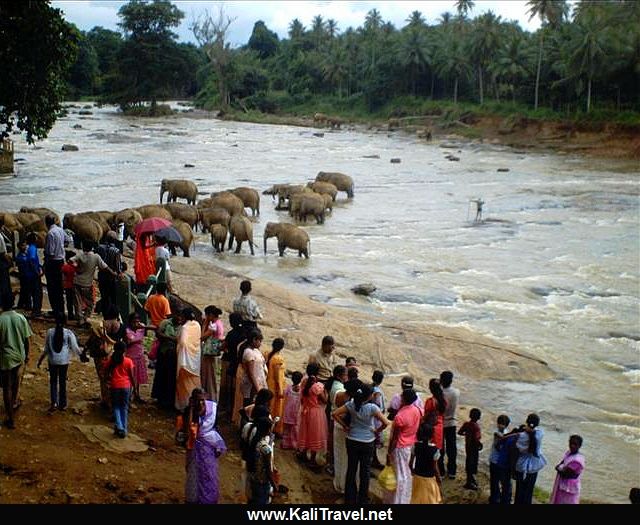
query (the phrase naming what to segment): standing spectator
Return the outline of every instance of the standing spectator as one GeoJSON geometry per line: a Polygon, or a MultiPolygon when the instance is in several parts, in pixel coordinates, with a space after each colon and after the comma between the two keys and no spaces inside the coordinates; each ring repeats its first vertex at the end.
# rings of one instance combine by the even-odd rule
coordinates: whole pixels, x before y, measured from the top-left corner
{"type": "Polygon", "coordinates": [[[317,364],[319,368],[317,376],[318,380],[324,382],[330,378],[333,372],[334,367],[338,364],[336,356],[334,353],[335,343],[333,336],[325,335],[322,340],[320,349],[309,355],[308,364],[317,364]]]}
{"type": "Polygon", "coordinates": [[[247,335],[251,329],[257,328],[257,321],[263,318],[257,303],[250,294],[252,288],[251,281],[245,280],[241,282],[240,287],[241,295],[233,303],[233,312],[242,315],[242,325],[245,329],[247,335]]]}
{"type": "Polygon", "coordinates": [[[581,476],[585,466],[585,459],[583,455],[579,453],[583,440],[581,436],[577,435],[572,435],[569,439],[569,449],[564,455],[563,459],[555,468],[557,473],[553,489],[550,500],[551,504],[579,504],[580,500],[581,484],[581,476]]]}
{"type": "Polygon", "coordinates": [[[160,260],[165,264],[165,278],[167,289],[171,292],[173,292],[173,287],[171,270],[169,262],[171,255],[167,245],[167,241],[161,237],[155,237],[155,256],[156,272],[159,267],[160,260]]]}
{"type": "Polygon", "coordinates": [[[511,503],[512,492],[511,471],[510,458],[509,454],[512,447],[517,439],[517,433],[510,433],[505,435],[506,430],[510,422],[510,418],[503,414],[497,417],[497,427],[493,435],[493,443],[490,456],[490,494],[489,503],[508,505],[511,503]]]}
{"type": "Polygon", "coordinates": [[[332,413],[334,420],[343,427],[347,435],[346,442],[348,462],[345,485],[345,504],[369,504],[369,485],[371,464],[375,450],[374,445],[376,434],[382,432],[390,423],[381,412],[378,406],[371,402],[372,388],[358,380],[347,383],[346,387],[348,392],[353,392],[353,399],[332,413]],[[356,473],[359,467],[359,487],[356,489],[356,473]],[[375,420],[381,421],[382,425],[376,428],[375,420]],[[344,418],[349,414],[349,422],[344,418]]]}
{"type": "Polygon", "coordinates": [[[318,374],[319,367],[317,363],[310,363],[306,369],[307,376],[302,383],[300,420],[298,440],[298,451],[297,456],[300,461],[307,461],[307,452],[311,452],[310,465],[313,470],[319,470],[320,466],[317,461],[317,453],[327,449],[328,430],[325,409],[328,397],[323,383],[319,381],[318,374]]]}
{"type": "Polygon", "coordinates": [[[194,388],[201,388],[200,374],[201,352],[200,340],[201,334],[201,326],[195,319],[195,312],[190,308],[185,308],[182,313],[182,318],[184,322],[178,333],[177,348],[177,374],[176,385],[175,408],[180,411],[185,409],[188,404],[190,396],[194,388]]]}
{"type": "Polygon", "coordinates": [[[234,313],[229,314],[229,322],[231,329],[226,335],[222,348],[223,354],[221,368],[221,379],[219,405],[220,412],[225,413],[230,421],[234,404],[234,400],[236,387],[235,381],[238,364],[238,347],[246,338],[245,330],[242,326],[242,318],[240,314],[234,313]]]}
{"type": "Polygon", "coordinates": [[[11,259],[7,251],[6,244],[4,238],[4,236],[1,231],[4,226],[4,214],[0,214],[0,300],[3,305],[8,303],[5,297],[11,296],[11,300],[14,300],[10,282],[9,271],[12,265],[11,259]]]}
{"type": "Polygon", "coordinates": [[[70,263],[70,260],[74,257],[75,253],[71,251],[67,251],[65,254],[65,262],[62,267],[64,296],[66,301],[68,318],[69,321],[77,321],[77,314],[75,306],[74,281],[76,270],[76,266],[70,263]]]}
{"type": "Polygon", "coordinates": [[[267,370],[267,383],[269,390],[273,392],[273,397],[270,403],[270,412],[273,417],[280,418],[274,427],[275,436],[280,438],[283,433],[284,423],[283,418],[284,404],[285,374],[286,364],[282,355],[282,350],[285,345],[285,341],[281,338],[275,338],[272,343],[272,349],[268,354],[264,354],[267,370]]]}
{"type": "Polygon", "coordinates": [[[538,414],[532,413],[527,416],[524,431],[520,433],[516,443],[519,454],[516,464],[516,491],[514,504],[532,504],[533,493],[538,473],[548,463],[542,452],[542,441],[544,434],[543,430],[539,426],[540,420],[538,414]]]}
{"type": "Polygon", "coordinates": [[[45,339],[45,344],[44,349],[38,361],[37,368],[39,368],[46,355],[48,359],[50,382],[50,397],[51,401],[49,412],[51,414],[57,409],[61,411],[66,410],[67,404],[67,393],[66,389],[68,370],[71,355],[70,350],[78,356],[82,354],[75,335],[71,330],[64,327],[66,320],[64,314],[57,314],[55,322],[56,326],[48,330],[45,339]]]}
{"type": "Polygon", "coordinates": [[[177,359],[177,335],[180,327],[183,322],[180,311],[172,314],[169,318],[164,320],[159,326],[156,333],[159,343],[151,397],[157,400],[158,406],[165,409],[170,409],[174,407],[176,391],[177,359]]]}
{"type": "Polygon", "coordinates": [[[415,442],[422,417],[422,411],[414,403],[418,396],[412,388],[402,391],[402,406],[394,418],[393,421],[387,459],[387,465],[393,465],[396,476],[397,485],[392,504],[407,504],[411,503],[412,487],[412,477],[410,463],[412,448],[415,442]]]}
{"type": "Polygon", "coordinates": [[[21,368],[28,364],[29,354],[29,339],[33,334],[27,319],[21,314],[12,310],[14,300],[12,294],[1,295],[3,312],[0,316],[0,376],[2,385],[5,414],[4,425],[10,429],[15,429],[14,412],[20,407],[19,395],[21,368]]]}
{"type": "Polygon", "coordinates": [[[442,496],[440,487],[441,483],[441,479],[437,463],[439,456],[439,449],[432,439],[433,435],[433,426],[425,422],[422,422],[419,429],[417,439],[410,460],[413,476],[411,504],[442,504],[442,496]]]}
{"type": "MultiPolygon", "coordinates": [[[[401,380],[401,392],[394,394],[389,404],[387,418],[392,421],[402,405],[402,393],[406,390],[412,390],[414,387],[414,378],[410,375],[404,375],[401,380]]],[[[424,411],[424,404],[419,395],[413,404],[418,407],[422,411],[424,411]]]]}
{"type": "Polygon", "coordinates": [[[37,251],[35,234],[31,232],[27,236],[27,242],[22,241],[18,243],[19,252],[16,256],[16,264],[19,270],[20,282],[20,297],[18,306],[23,308],[32,312],[32,318],[38,317],[41,313],[42,299],[42,286],[40,280],[42,271],[38,257],[37,251]]]}
{"type": "Polygon", "coordinates": [[[167,288],[165,283],[158,283],[155,289],[155,293],[148,298],[144,305],[145,312],[148,312],[151,322],[156,328],[171,314],[171,310],[169,301],[166,296],[167,288]]]}
{"type": "Polygon", "coordinates": [[[466,455],[465,468],[467,479],[464,488],[471,490],[478,490],[476,478],[478,468],[479,454],[483,447],[481,440],[481,431],[478,422],[481,416],[481,411],[475,407],[470,410],[470,420],[462,425],[457,434],[465,436],[465,451],[466,455]]]}
{"type": "MultiPolygon", "coordinates": [[[[374,370],[372,377],[372,389],[373,391],[372,402],[378,406],[383,414],[386,412],[386,401],[381,387],[384,377],[384,373],[379,370],[374,370]]],[[[384,445],[382,436],[379,432],[376,437],[374,454],[372,468],[383,470],[384,466],[377,456],[377,450],[382,448],[384,445]]]]}
{"type": "Polygon", "coordinates": [[[253,422],[255,431],[249,442],[246,462],[246,466],[248,475],[249,495],[249,504],[259,504],[263,505],[271,502],[271,495],[277,484],[273,467],[273,448],[271,440],[271,434],[272,422],[269,417],[259,417],[253,422]]]}
{"type": "MultiPolygon", "coordinates": [[[[346,444],[346,434],[343,426],[335,422],[332,416],[333,430],[333,452],[334,470],[333,485],[335,490],[340,494],[344,494],[348,462],[348,458],[346,444]]],[[[330,399],[332,408],[332,412],[343,406],[348,400],[352,398],[351,394],[347,391],[346,386],[348,384],[355,385],[355,381],[350,382],[346,380],[347,376],[346,367],[337,364],[336,369],[340,368],[344,368],[345,372],[342,377],[346,379],[342,382],[334,381],[330,393],[330,399]]],[[[350,372],[357,369],[349,369],[350,372]]]]}
{"type": "Polygon", "coordinates": [[[300,408],[300,384],[303,378],[303,374],[299,371],[294,371],[291,376],[292,384],[287,386],[285,390],[284,409],[283,415],[284,431],[283,438],[281,444],[281,449],[297,449],[300,408]]]}
{"type": "Polygon", "coordinates": [[[74,278],[74,288],[76,300],[76,307],[79,315],[78,326],[90,327],[88,320],[93,312],[95,303],[94,280],[96,268],[108,271],[114,276],[118,276],[116,272],[107,266],[107,265],[100,256],[92,251],[92,243],[88,241],[83,241],[82,248],[82,252],[75,255],[69,262],[76,265],[76,274],[74,278]]]}
{"type": "Polygon", "coordinates": [[[205,317],[203,322],[201,338],[202,344],[201,377],[202,386],[206,393],[208,398],[217,402],[218,398],[218,387],[219,381],[218,377],[221,348],[224,336],[224,327],[220,316],[223,311],[213,305],[209,305],[204,309],[205,317]]]}
{"type": "Polygon", "coordinates": [[[98,286],[100,293],[100,310],[103,311],[107,308],[109,304],[116,304],[116,278],[122,269],[121,253],[115,245],[116,241],[117,235],[113,230],[106,233],[106,239],[105,243],[99,245],[96,252],[115,274],[101,268],[98,272],[98,286]]]}
{"type": "Polygon", "coordinates": [[[130,396],[132,390],[135,386],[135,377],[134,372],[135,366],[132,360],[124,355],[126,347],[124,342],[120,341],[115,343],[113,353],[105,363],[106,371],[106,375],[109,379],[109,383],[111,396],[111,401],[115,423],[114,428],[114,434],[120,438],[125,438],[128,431],[128,416],[130,396]]]}
{"type": "Polygon", "coordinates": [[[125,355],[132,360],[135,366],[135,381],[133,393],[135,402],[141,404],[145,402],[140,395],[140,385],[148,384],[148,375],[143,343],[147,330],[156,328],[152,326],[146,326],[142,323],[138,313],[132,312],[129,317],[127,326],[125,330],[125,341],[127,346],[125,355]]]}
{"type": "Polygon", "coordinates": [[[56,218],[52,215],[45,216],[45,223],[48,230],[45,241],[44,254],[44,268],[47,285],[47,290],[50,304],[54,314],[57,312],[64,313],[63,285],[62,280],[62,267],[65,261],[65,244],[69,242],[69,238],[62,228],[56,224],[56,218]]]}
{"type": "Polygon", "coordinates": [[[449,479],[455,479],[457,468],[457,436],[456,432],[457,422],[457,418],[456,414],[460,393],[458,389],[451,386],[454,376],[451,371],[445,371],[440,374],[440,383],[443,395],[446,402],[443,425],[444,429],[444,446],[440,452],[439,467],[443,477],[445,472],[445,465],[444,458],[446,453],[447,458],[446,471],[449,479]]]}
{"type": "Polygon", "coordinates": [[[236,378],[236,388],[234,396],[234,405],[232,417],[232,423],[240,425],[240,409],[245,406],[249,405],[257,392],[263,388],[267,388],[266,373],[266,365],[263,354],[259,351],[263,340],[263,335],[259,329],[253,329],[250,333],[246,342],[240,347],[239,354],[239,363],[236,378]]]}
{"type": "MultiPolygon", "coordinates": [[[[425,400],[424,411],[424,420],[431,423],[434,428],[433,440],[438,446],[441,451],[444,445],[444,415],[446,408],[446,403],[439,380],[433,377],[429,382],[429,389],[432,396],[425,400]]],[[[441,476],[444,473],[440,472],[441,476]]]]}

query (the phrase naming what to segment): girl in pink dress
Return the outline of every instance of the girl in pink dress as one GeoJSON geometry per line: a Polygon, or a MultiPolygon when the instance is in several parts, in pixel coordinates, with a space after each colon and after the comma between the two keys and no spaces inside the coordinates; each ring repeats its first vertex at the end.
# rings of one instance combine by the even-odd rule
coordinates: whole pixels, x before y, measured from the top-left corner
{"type": "Polygon", "coordinates": [[[309,363],[306,370],[307,376],[302,382],[301,391],[301,405],[297,456],[300,461],[306,461],[306,451],[311,452],[311,466],[315,469],[319,469],[320,465],[316,462],[316,455],[318,451],[325,451],[327,447],[328,426],[325,411],[328,396],[323,383],[318,380],[319,365],[315,363],[309,363]]]}
{"type": "Polygon", "coordinates": [[[579,451],[583,441],[582,437],[578,435],[571,435],[569,441],[569,450],[565,453],[561,462],[555,467],[557,474],[550,500],[550,504],[579,504],[581,487],[581,475],[585,466],[585,458],[579,451]]]}
{"type": "Polygon", "coordinates": [[[302,372],[296,371],[291,375],[292,385],[287,386],[284,393],[284,404],[283,421],[284,427],[283,438],[281,444],[281,449],[296,449],[298,442],[298,432],[300,409],[300,383],[303,377],[302,372]]]}
{"type": "Polygon", "coordinates": [[[135,376],[136,380],[134,384],[134,400],[137,402],[144,402],[140,396],[139,385],[148,383],[147,365],[145,359],[143,343],[148,326],[142,325],[139,314],[134,312],[129,316],[128,325],[125,332],[125,341],[127,346],[125,355],[131,359],[135,366],[135,376]]]}

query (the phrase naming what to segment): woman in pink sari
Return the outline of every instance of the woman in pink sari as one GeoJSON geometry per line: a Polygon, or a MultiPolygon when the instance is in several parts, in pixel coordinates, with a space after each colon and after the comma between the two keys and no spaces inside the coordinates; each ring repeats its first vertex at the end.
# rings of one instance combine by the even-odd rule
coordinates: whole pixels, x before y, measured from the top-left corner
{"type": "Polygon", "coordinates": [[[577,435],[571,435],[569,441],[569,449],[565,454],[561,462],[555,468],[557,472],[556,478],[550,500],[550,504],[579,504],[581,487],[581,475],[585,466],[585,459],[583,455],[579,453],[583,440],[581,436],[577,435]]]}
{"type": "Polygon", "coordinates": [[[135,371],[136,381],[134,384],[134,400],[138,403],[143,403],[140,393],[140,385],[148,383],[147,363],[146,363],[143,343],[147,329],[153,329],[141,323],[139,314],[135,313],[130,313],[125,333],[125,341],[127,346],[125,356],[131,358],[135,366],[135,371]]]}
{"type": "Polygon", "coordinates": [[[189,403],[189,399],[193,389],[201,387],[200,371],[201,351],[200,344],[201,330],[201,326],[195,319],[194,311],[190,308],[185,308],[182,313],[184,323],[179,331],[177,346],[177,369],[176,392],[175,408],[180,411],[184,410],[189,403]]]}
{"type": "Polygon", "coordinates": [[[318,363],[309,363],[306,369],[307,377],[301,382],[301,405],[298,436],[298,446],[297,458],[301,461],[306,461],[306,455],[307,451],[311,452],[310,465],[312,469],[319,470],[320,466],[316,458],[318,452],[327,450],[328,426],[325,411],[328,396],[323,383],[318,380],[319,367],[318,363]]]}

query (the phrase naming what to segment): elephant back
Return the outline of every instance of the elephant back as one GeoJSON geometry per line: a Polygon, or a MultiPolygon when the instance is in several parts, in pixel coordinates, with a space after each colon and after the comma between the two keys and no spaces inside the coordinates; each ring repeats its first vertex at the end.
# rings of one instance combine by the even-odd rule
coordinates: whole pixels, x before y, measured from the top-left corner
{"type": "Polygon", "coordinates": [[[16,220],[23,228],[35,222],[40,220],[40,216],[34,213],[19,212],[14,214],[16,220]]]}
{"type": "Polygon", "coordinates": [[[317,193],[330,195],[334,201],[339,189],[334,184],[329,182],[316,181],[314,182],[308,182],[307,186],[317,193]]]}
{"type": "Polygon", "coordinates": [[[82,212],[76,215],[76,217],[86,218],[91,219],[100,225],[102,231],[102,235],[104,235],[111,229],[108,223],[102,216],[100,213],[94,212],[88,211],[90,212],[82,212]]]}
{"type": "Polygon", "coordinates": [[[143,219],[142,215],[136,210],[132,208],[128,208],[120,211],[115,214],[113,221],[116,225],[120,223],[124,223],[126,228],[127,232],[132,233],[136,225],[142,221],[143,219]]]}
{"type": "Polygon", "coordinates": [[[230,222],[231,216],[229,212],[225,208],[217,207],[212,208],[208,208],[200,210],[200,218],[202,223],[205,230],[209,228],[212,224],[220,224],[228,227],[230,222]]]}
{"type": "Polygon", "coordinates": [[[57,213],[50,209],[41,207],[36,208],[32,208],[24,206],[20,208],[20,212],[27,213],[32,213],[37,214],[43,221],[47,215],[52,215],[56,219],[56,223],[60,224],[60,219],[57,213]]]}
{"type": "Polygon", "coordinates": [[[191,228],[189,224],[179,219],[172,220],[173,227],[182,235],[183,241],[180,245],[184,248],[188,248],[192,244],[194,236],[191,228]]]}
{"type": "Polygon", "coordinates": [[[171,213],[159,205],[146,205],[136,208],[144,220],[145,219],[155,217],[171,220],[173,219],[171,213]]]}
{"type": "Polygon", "coordinates": [[[238,187],[228,191],[236,196],[242,200],[244,207],[248,207],[254,210],[258,210],[260,202],[260,196],[257,190],[247,187],[238,187]]]}
{"type": "Polygon", "coordinates": [[[197,223],[198,219],[198,210],[195,206],[182,203],[167,203],[162,206],[172,215],[173,219],[178,219],[183,221],[187,223],[191,226],[197,223]]]}
{"type": "Polygon", "coordinates": [[[103,235],[103,230],[100,224],[93,219],[83,214],[67,214],[64,218],[64,228],[71,230],[74,234],[74,242],[76,247],[78,247],[77,241],[90,241],[95,243],[99,242],[103,235]]]}
{"type": "Polygon", "coordinates": [[[237,241],[253,241],[253,229],[251,221],[247,218],[240,215],[232,216],[230,224],[230,231],[237,241]]]}
{"type": "Polygon", "coordinates": [[[216,194],[212,194],[211,203],[211,207],[218,207],[226,209],[231,216],[240,215],[244,212],[244,204],[241,199],[232,193],[228,192],[221,192],[216,194]]]}

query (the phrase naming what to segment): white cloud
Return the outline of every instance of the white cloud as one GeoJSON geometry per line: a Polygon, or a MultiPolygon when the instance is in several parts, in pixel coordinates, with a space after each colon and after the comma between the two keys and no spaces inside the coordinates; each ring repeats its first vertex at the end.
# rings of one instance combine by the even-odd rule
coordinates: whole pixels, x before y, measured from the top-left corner
{"type": "MultiPolygon", "coordinates": [[[[320,15],[325,19],[333,18],[337,21],[340,33],[350,27],[356,28],[362,25],[369,10],[378,9],[384,21],[391,21],[397,29],[403,27],[410,13],[415,10],[421,11],[429,24],[434,24],[443,12],[455,13],[455,1],[449,0],[348,1],[342,0],[310,1],[295,0],[291,1],[274,0],[270,1],[185,1],[173,1],[186,15],[177,31],[181,41],[194,41],[193,36],[188,27],[195,17],[206,10],[217,15],[219,4],[223,5],[226,13],[235,19],[229,29],[229,39],[235,45],[245,44],[248,40],[255,22],[261,20],[281,38],[286,38],[289,24],[294,18],[298,18],[308,28],[314,16],[320,15]]],[[[126,1],[92,1],[60,0],[51,2],[53,6],[62,9],[67,20],[74,23],[83,31],[98,25],[117,31],[118,10],[126,1]]],[[[477,0],[469,16],[474,17],[489,10],[507,20],[517,20],[523,28],[533,31],[540,26],[538,19],[528,20],[526,0],[477,0]]]]}

